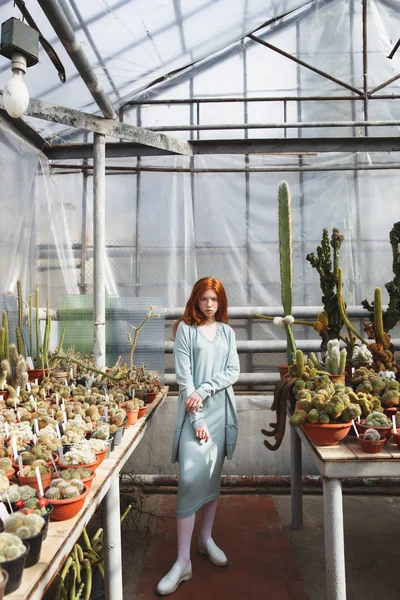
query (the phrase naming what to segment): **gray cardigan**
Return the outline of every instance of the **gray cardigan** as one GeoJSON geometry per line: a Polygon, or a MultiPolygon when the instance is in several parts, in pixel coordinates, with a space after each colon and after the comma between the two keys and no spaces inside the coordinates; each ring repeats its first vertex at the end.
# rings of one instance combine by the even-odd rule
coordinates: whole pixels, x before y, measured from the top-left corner
{"type": "MultiPolygon", "coordinates": [[[[173,440],[172,462],[178,462],[178,452],[181,433],[186,414],[185,404],[188,397],[196,390],[205,403],[208,397],[221,390],[226,389],[227,395],[226,450],[226,457],[231,460],[236,444],[238,432],[238,423],[232,384],[237,381],[239,374],[239,360],[236,348],[235,335],[231,327],[223,323],[219,323],[221,330],[220,335],[225,336],[228,348],[225,370],[215,374],[207,381],[203,382],[196,387],[192,377],[193,351],[193,335],[196,328],[181,321],[177,329],[174,349],[175,367],[177,382],[179,386],[179,394],[173,440]]],[[[194,428],[203,426],[202,409],[195,413],[189,413],[190,420],[194,428]]]]}

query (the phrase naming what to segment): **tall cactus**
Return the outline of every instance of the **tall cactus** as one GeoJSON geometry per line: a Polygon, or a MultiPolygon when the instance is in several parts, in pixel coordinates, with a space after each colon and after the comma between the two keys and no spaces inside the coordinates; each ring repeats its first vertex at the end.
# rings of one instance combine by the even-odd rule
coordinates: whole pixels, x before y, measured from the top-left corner
{"type": "Polygon", "coordinates": [[[32,295],[30,295],[29,298],[29,310],[28,314],[29,326],[29,356],[33,359],[34,350],[33,339],[33,314],[32,299],[32,295]]]}
{"type": "MultiPolygon", "coordinates": [[[[281,280],[281,295],[284,317],[292,315],[293,290],[292,247],[291,207],[291,200],[289,187],[287,182],[283,181],[279,184],[278,193],[278,213],[279,235],[280,276],[281,280]]],[[[287,342],[287,357],[289,366],[293,364],[296,351],[296,347],[291,323],[285,323],[287,342]]]]}
{"type": "Polygon", "coordinates": [[[18,279],[17,284],[17,289],[18,311],[18,326],[16,332],[16,337],[17,341],[18,351],[25,359],[27,355],[25,342],[24,337],[23,325],[24,327],[24,312],[22,290],[22,286],[20,281],[18,279]]]}
{"type": "Polygon", "coordinates": [[[36,285],[35,290],[35,314],[36,336],[36,355],[38,359],[39,355],[41,348],[40,326],[39,315],[39,287],[40,286],[36,285]]]}
{"type": "Polygon", "coordinates": [[[333,228],[330,241],[328,229],[324,228],[322,238],[321,245],[317,247],[316,255],[312,252],[305,257],[317,271],[320,278],[320,286],[323,294],[322,298],[323,306],[328,318],[329,328],[324,331],[328,333],[330,339],[337,339],[343,326],[343,321],[338,302],[337,291],[340,248],[344,238],[337,228],[333,228]],[[333,263],[331,256],[331,245],[333,250],[333,263]]]}
{"type": "Polygon", "coordinates": [[[2,311],[2,326],[5,330],[4,341],[3,352],[5,360],[9,360],[9,332],[8,319],[8,315],[6,311],[2,311]]]}

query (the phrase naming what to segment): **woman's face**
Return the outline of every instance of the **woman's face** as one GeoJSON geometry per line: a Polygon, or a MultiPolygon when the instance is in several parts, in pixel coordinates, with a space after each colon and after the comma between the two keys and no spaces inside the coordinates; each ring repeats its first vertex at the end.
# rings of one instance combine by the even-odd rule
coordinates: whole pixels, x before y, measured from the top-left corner
{"type": "Polygon", "coordinates": [[[199,303],[199,308],[201,313],[209,320],[214,321],[215,319],[215,315],[218,310],[218,298],[216,292],[211,289],[206,291],[200,296],[199,303]]]}

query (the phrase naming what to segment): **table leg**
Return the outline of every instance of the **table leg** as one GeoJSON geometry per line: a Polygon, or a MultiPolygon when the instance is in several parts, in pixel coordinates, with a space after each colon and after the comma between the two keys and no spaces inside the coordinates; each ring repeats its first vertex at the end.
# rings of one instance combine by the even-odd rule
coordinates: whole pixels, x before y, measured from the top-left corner
{"type": "Polygon", "coordinates": [[[323,478],[324,523],[325,549],[326,573],[327,600],[346,600],[345,558],[344,549],[343,505],[342,498],[342,487],[340,479],[331,479],[323,478]]]}
{"type": "Polygon", "coordinates": [[[112,483],[103,501],[104,505],[103,519],[104,535],[104,550],[105,584],[106,600],[123,600],[122,561],[121,536],[120,515],[120,498],[119,479],[117,476],[112,483]]]}
{"type": "Polygon", "coordinates": [[[303,529],[303,495],[302,472],[302,443],[295,427],[290,427],[290,448],[291,470],[291,498],[292,520],[292,529],[303,529]]]}

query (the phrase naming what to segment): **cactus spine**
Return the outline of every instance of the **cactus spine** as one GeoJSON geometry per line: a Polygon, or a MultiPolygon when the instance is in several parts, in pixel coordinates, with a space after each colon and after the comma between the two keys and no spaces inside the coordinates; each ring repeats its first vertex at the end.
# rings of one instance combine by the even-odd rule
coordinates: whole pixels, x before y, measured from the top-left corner
{"type": "MultiPolygon", "coordinates": [[[[279,184],[278,193],[278,207],[279,241],[280,271],[281,283],[281,294],[284,316],[289,316],[292,312],[293,290],[292,251],[291,203],[290,192],[287,182],[284,181],[279,184]]],[[[287,340],[287,354],[288,364],[292,365],[295,357],[296,349],[292,326],[291,324],[285,324],[287,340]]]]}

